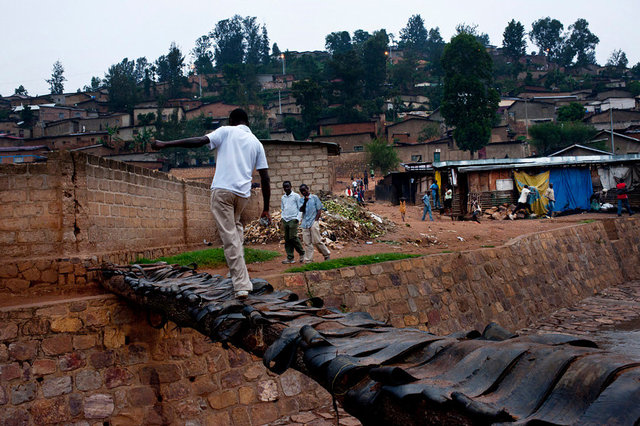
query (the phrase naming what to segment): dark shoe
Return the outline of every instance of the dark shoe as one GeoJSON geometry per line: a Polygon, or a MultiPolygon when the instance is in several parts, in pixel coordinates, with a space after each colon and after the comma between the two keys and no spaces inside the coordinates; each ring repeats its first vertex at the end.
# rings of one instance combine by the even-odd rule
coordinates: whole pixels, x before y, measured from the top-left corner
{"type": "Polygon", "coordinates": [[[293,259],[287,259],[282,261],[282,264],[291,264],[295,263],[295,260],[293,259]]]}
{"type": "Polygon", "coordinates": [[[328,255],[324,257],[325,262],[326,261],[330,260],[330,255],[328,255]]]}

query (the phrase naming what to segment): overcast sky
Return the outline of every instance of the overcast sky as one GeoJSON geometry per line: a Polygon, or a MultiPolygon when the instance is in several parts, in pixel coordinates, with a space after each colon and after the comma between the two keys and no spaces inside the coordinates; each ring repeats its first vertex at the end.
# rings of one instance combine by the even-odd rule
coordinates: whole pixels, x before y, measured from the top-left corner
{"type": "MultiPolygon", "coordinates": [[[[480,31],[489,34],[492,44],[501,46],[503,30],[511,19],[520,20],[530,32],[532,22],[547,15],[562,22],[566,28],[580,17],[589,21],[591,31],[601,39],[596,51],[597,62],[604,64],[614,49],[622,49],[628,57],[630,66],[640,61],[640,46],[637,27],[640,5],[639,0],[509,0],[402,1],[354,0],[260,0],[230,0],[110,0],[102,2],[86,0],[40,0],[18,1],[2,0],[3,38],[0,59],[0,95],[9,96],[21,84],[33,95],[49,93],[49,86],[44,80],[50,78],[54,61],[60,60],[65,70],[65,92],[73,92],[89,83],[92,76],[103,77],[108,67],[126,57],[133,59],[144,56],[151,62],[167,52],[171,42],[175,42],[191,62],[189,53],[198,37],[208,33],[218,21],[235,15],[255,16],[261,24],[266,24],[271,45],[276,42],[281,50],[323,50],[325,35],[335,31],[353,31],[359,29],[371,32],[383,28],[397,36],[412,15],[421,14],[427,28],[438,27],[446,42],[450,39],[458,23],[477,24],[480,31]]],[[[534,50],[530,42],[528,52],[534,50]]]]}

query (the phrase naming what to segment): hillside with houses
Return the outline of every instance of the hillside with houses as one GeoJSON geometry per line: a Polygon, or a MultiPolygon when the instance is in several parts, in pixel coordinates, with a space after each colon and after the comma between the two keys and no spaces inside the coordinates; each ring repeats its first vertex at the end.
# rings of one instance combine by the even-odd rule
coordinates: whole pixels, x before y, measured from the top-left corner
{"type": "Polygon", "coordinates": [[[73,150],[116,159],[153,169],[168,170],[215,166],[215,156],[207,150],[172,150],[160,153],[151,150],[150,141],[200,135],[225,124],[230,110],[241,106],[250,112],[253,132],[262,139],[332,142],[339,145],[345,166],[337,169],[345,174],[375,166],[365,154],[372,142],[383,142],[396,152],[399,163],[425,163],[479,159],[522,158],[553,155],[628,154],[640,153],[640,63],[630,67],[623,51],[614,51],[606,65],[595,64],[594,53],[599,39],[589,31],[587,22],[579,19],[562,33],[563,25],[547,17],[534,22],[528,33],[520,22],[510,21],[499,46],[491,44],[488,36],[472,25],[459,24],[456,33],[473,37],[490,59],[490,73],[484,84],[499,95],[486,134],[475,146],[460,138],[446,106],[447,68],[444,59],[448,44],[441,38],[438,27],[427,29],[420,15],[413,15],[397,37],[381,29],[377,31],[334,32],[326,36],[326,51],[280,51],[276,43],[270,46],[267,29],[256,24],[256,18],[235,16],[219,22],[210,33],[199,38],[193,50],[186,55],[174,44],[157,61],[125,59],[109,68],[103,77],[93,77],[88,85],[72,93],[64,90],[64,69],[58,61],[53,70],[50,94],[31,96],[22,85],[11,95],[0,97],[0,163],[44,161],[53,150],[73,150]],[[543,40],[539,35],[554,27],[557,37],[543,40]],[[526,53],[526,37],[536,46],[537,51],[526,53]]]}

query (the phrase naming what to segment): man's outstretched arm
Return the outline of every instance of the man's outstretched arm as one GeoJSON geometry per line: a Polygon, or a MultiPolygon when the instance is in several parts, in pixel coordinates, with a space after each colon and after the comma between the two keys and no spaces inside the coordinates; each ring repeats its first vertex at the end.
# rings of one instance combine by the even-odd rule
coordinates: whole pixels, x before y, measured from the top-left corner
{"type": "Polygon", "coordinates": [[[190,138],[180,139],[169,141],[165,141],[155,140],[151,143],[151,147],[156,150],[173,147],[194,148],[200,147],[209,144],[210,140],[207,136],[199,136],[190,138]]]}
{"type": "Polygon", "coordinates": [[[268,169],[259,169],[258,171],[260,175],[261,181],[261,189],[263,197],[263,206],[264,204],[263,211],[260,217],[266,217],[270,220],[269,208],[271,191],[270,190],[270,178],[268,173],[268,169]]]}

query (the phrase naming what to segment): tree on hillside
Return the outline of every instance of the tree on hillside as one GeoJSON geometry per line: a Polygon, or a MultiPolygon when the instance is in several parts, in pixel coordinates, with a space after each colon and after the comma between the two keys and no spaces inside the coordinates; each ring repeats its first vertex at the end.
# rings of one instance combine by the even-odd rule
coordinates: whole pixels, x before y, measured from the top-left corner
{"type": "Polygon", "coordinates": [[[470,151],[472,154],[488,144],[496,114],[499,98],[497,91],[493,87],[492,64],[491,57],[472,34],[462,33],[453,38],[445,48],[442,60],[442,64],[444,71],[444,89],[441,110],[447,125],[455,128],[453,134],[457,144],[462,150],[470,151]]]}
{"type": "Polygon", "coordinates": [[[399,159],[397,153],[393,147],[394,146],[388,145],[386,140],[379,138],[375,138],[368,144],[365,147],[367,158],[367,162],[372,169],[377,169],[381,171],[384,176],[390,171],[396,169],[399,163],[399,159]]]}
{"type": "Polygon", "coordinates": [[[333,32],[329,34],[325,37],[325,47],[328,52],[332,55],[343,54],[347,52],[352,50],[351,37],[347,31],[342,31],[338,32],[333,32]]]}
{"type": "Polygon", "coordinates": [[[123,111],[132,112],[135,105],[139,98],[139,92],[135,75],[135,61],[130,61],[125,57],[121,62],[110,67],[105,75],[104,82],[104,87],[109,91],[109,105],[111,110],[116,111],[123,111]]]}
{"type": "Polygon", "coordinates": [[[430,63],[429,68],[432,74],[432,75],[441,76],[442,72],[441,62],[441,58],[446,44],[441,36],[438,26],[429,30],[429,35],[427,45],[427,58],[430,63]]]}
{"type": "Polygon", "coordinates": [[[420,15],[417,14],[410,17],[406,27],[400,30],[400,38],[399,47],[410,51],[418,55],[426,55],[427,51],[427,45],[429,37],[429,33],[424,24],[424,21],[420,15]]]}
{"type": "Polygon", "coordinates": [[[215,46],[214,51],[214,56],[217,68],[221,69],[228,64],[240,64],[243,62],[245,49],[243,20],[238,14],[231,18],[219,21],[209,35],[215,46]]]}
{"type": "Polygon", "coordinates": [[[354,31],[352,39],[352,44],[356,46],[361,45],[365,42],[370,38],[371,38],[371,34],[361,29],[357,29],[359,30],[354,31]]]}
{"type": "Polygon", "coordinates": [[[532,143],[535,148],[538,156],[546,156],[570,145],[583,143],[591,139],[598,132],[595,128],[578,121],[579,122],[557,123],[550,122],[533,125],[529,129],[529,134],[532,139],[532,143]]]}
{"type": "Polygon", "coordinates": [[[517,62],[521,57],[525,55],[526,41],[524,38],[525,32],[525,28],[523,24],[512,19],[508,24],[503,33],[503,43],[502,43],[504,54],[513,61],[517,62]]]}
{"type": "Polygon", "coordinates": [[[268,46],[268,37],[266,31],[266,27],[262,26],[262,33],[256,17],[245,17],[243,21],[245,53],[244,63],[251,65],[258,65],[264,62],[265,52],[268,59],[269,44],[268,46]]]}
{"type": "Polygon", "coordinates": [[[607,69],[608,74],[614,77],[621,77],[626,70],[628,64],[628,60],[625,52],[620,49],[613,51],[608,60],[605,66],[607,69]]]}
{"type": "Polygon", "coordinates": [[[361,50],[363,70],[364,94],[365,98],[372,99],[383,95],[384,85],[387,75],[387,58],[386,54],[389,48],[389,40],[386,31],[383,29],[376,32],[362,43],[361,50]]]}
{"type": "Polygon", "coordinates": [[[637,79],[640,79],[640,62],[639,62],[635,64],[630,70],[632,76],[637,79]]]}
{"type": "Polygon", "coordinates": [[[17,95],[21,95],[28,96],[28,93],[26,88],[22,85],[19,86],[19,87],[14,90],[14,94],[17,95]]]}
{"type": "Polygon", "coordinates": [[[204,35],[196,39],[194,48],[192,49],[190,53],[194,61],[195,72],[199,75],[209,74],[213,73],[213,62],[212,43],[211,39],[208,35],[204,35]]]}
{"type": "Polygon", "coordinates": [[[103,85],[103,82],[101,78],[96,76],[92,76],[91,80],[89,85],[85,85],[83,88],[84,91],[96,91],[100,89],[103,85]]]}
{"type": "Polygon", "coordinates": [[[557,117],[558,121],[562,122],[573,121],[579,121],[583,119],[585,114],[585,109],[580,103],[576,102],[572,102],[568,105],[562,106],[558,108],[557,117]]]}
{"type": "Polygon", "coordinates": [[[575,55],[576,57],[575,66],[579,67],[597,63],[596,62],[595,57],[595,47],[599,42],[599,38],[590,31],[588,22],[584,19],[581,18],[569,27],[569,33],[565,43],[565,48],[568,53],[567,58],[571,55],[572,60],[575,55]]]}
{"type": "Polygon", "coordinates": [[[52,72],[51,79],[44,80],[50,85],[50,94],[60,94],[64,93],[64,81],[68,80],[64,76],[64,68],[59,60],[54,63],[52,72]]]}
{"type": "Polygon", "coordinates": [[[184,74],[184,57],[182,53],[175,43],[171,43],[168,54],[160,56],[156,61],[156,70],[158,77],[158,81],[162,83],[168,83],[168,87],[167,96],[170,98],[175,98],[180,96],[183,89],[186,86],[187,80],[184,74]]]}
{"type": "Polygon", "coordinates": [[[296,104],[300,106],[302,111],[302,121],[305,126],[304,128],[298,128],[295,123],[296,138],[300,140],[307,139],[311,130],[315,127],[317,121],[321,114],[323,106],[322,89],[318,82],[311,79],[295,81],[292,86],[292,94],[296,100],[296,104]]]}
{"type": "Polygon", "coordinates": [[[489,35],[485,33],[479,33],[477,24],[471,24],[461,23],[456,26],[456,35],[463,34],[468,34],[473,36],[482,46],[486,47],[490,46],[490,42],[489,35]]]}
{"type": "Polygon", "coordinates": [[[563,24],[560,21],[546,17],[537,20],[533,22],[531,32],[528,34],[531,40],[539,49],[539,54],[545,54],[554,61],[560,53],[563,43],[563,39],[562,32],[564,28],[563,24]]]}

